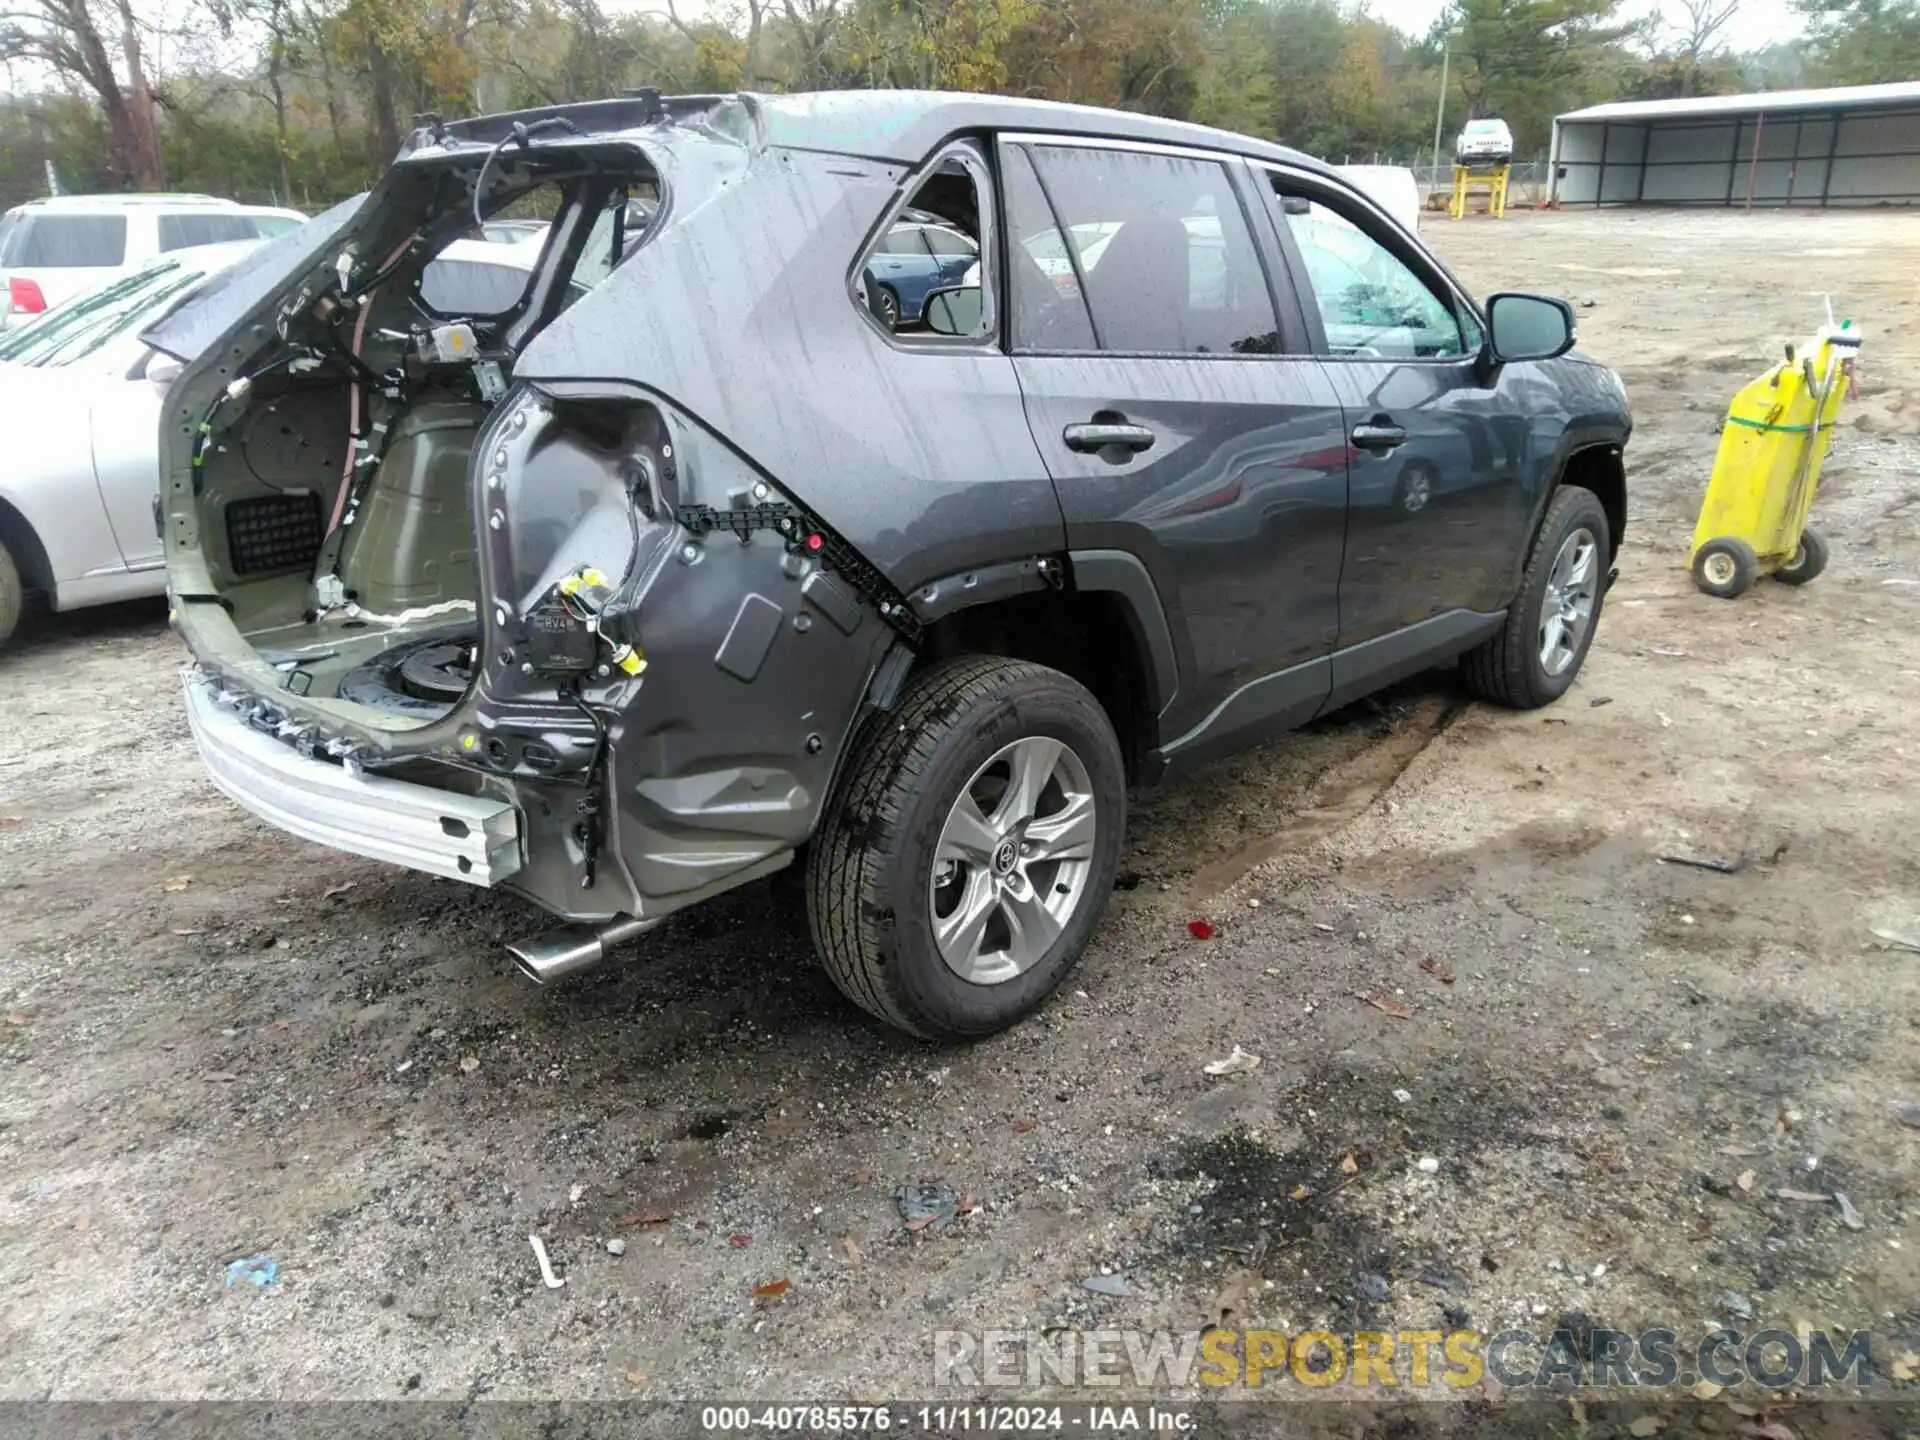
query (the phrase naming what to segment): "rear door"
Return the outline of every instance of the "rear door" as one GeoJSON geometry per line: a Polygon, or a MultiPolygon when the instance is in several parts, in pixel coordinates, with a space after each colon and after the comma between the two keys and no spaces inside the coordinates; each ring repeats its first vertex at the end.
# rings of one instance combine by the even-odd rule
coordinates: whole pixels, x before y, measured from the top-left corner
{"type": "MultiPolygon", "coordinates": [[[[1531,513],[1526,366],[1497,372],[1482,363],[1480,321],[1446,275],[1403,230],[1354,192],[1326,177],[1263,167],[1284,232],[1286,252],[1353,441],[1349,516],[1340,589],[1340,646],[1343,651],[1420,625],[1428,638],[1502,609],[1531,513]]],[[[1350,666],[1354,684],[1336,683],[1337,701],[1381,679],[1350,666]]]]}
{"type": "Polygon", "coordinates": [[[1166,607],[1180,661],[1180,691],[1160,729],[1168,757],[1188,760],[1300,722],[1317,710],[1328,691],[1326,659],[1336,640],[1347,477],[1341,408],[1320,363],[1309,353],[1292,297],[1273,289],[1277,239],[1243,162],[1217,154],[1023,135],[1002,141],[1015,364],[1033,434],[1053,476],[1073,550],[1125,550],[1146,565],[1166,607]]]}
{"type": "Polygon", "coordinates": [[[127,262],[128,223],[126,215],[109,213],[65,214],[30,211],[21,214],[8,230],[0,254],[0,273],[4,273],[11,308],[32,311],[34,295],[44,302],[39,308],[50,308],[115,276],[127,262]]]}

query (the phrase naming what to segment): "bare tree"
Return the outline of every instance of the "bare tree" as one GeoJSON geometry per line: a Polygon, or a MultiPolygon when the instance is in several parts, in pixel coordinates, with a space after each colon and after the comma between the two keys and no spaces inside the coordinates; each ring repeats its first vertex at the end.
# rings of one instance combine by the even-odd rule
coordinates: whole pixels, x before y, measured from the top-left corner
{"type": "Polygon", "coordinates": [[[33,61],[46,66],[64,80],[92,93],[99,100],[113,145],[115,167],[123,179],[142,189],[157,190],[165,184],[165,168],[156,119],[156,97],[147,68],[141,30],[129,0],[113,0],[113,9],[104,19],[95,15],[92,0],[18,0],[18,7],[0,13],[0,59],[33,61]]]}
{"type": "Polygon", "coordinates": [[[1715,47],[1715,38],[1732,20],[1741,7],[1743,0],[1678,0],[1682,18],[1677,27],[1682,34],[1682,51],[1690,68],[1697,67],[1701,59],[1715,47]]]}

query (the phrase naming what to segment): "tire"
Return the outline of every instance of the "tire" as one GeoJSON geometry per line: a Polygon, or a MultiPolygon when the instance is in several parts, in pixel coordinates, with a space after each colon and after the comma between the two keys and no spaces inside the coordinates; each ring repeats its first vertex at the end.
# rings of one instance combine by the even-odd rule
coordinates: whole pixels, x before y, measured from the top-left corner
{"type": "Polygon", "coordinates": [[[17,563],[4,543],[0,541],[0,645],[4,645],[11,637],[17,627],[24,605],[24,590],[17,563]]]}
{"type": "Polygon", "coordinates": [[[1519,709],[1539,708],[1559,698],[1574,682],[1597,630],[1605,595],[1610,538],[1606,513],[1595,493],[1569,484],[1556,490],[1536,533],[1524,573],[1504,624],[1495,635],[1462,658],[1462,670],[1469,688],[1478,698],[1519,709]],[[1546,651],[1549,637],[1545,613],[1550,583],[1577,599],[1590,588],[1584,623],[1576,630],[1563,618],[1550,667],[1546,651]],[[1573,568],[1558,572],[1564,548],[1575,548],[1566,565],[1574,567],[1582,547],[1591,544],[1583,582],[1575,582],[1573,568]]]}
{"type": "Polygon", "coordinates": [[[1731,599],[1745,593],[1754,583],[1758,573],[1758,561],[1754,550],[1746,541],[1732,537],[1720,537],[1706,542],[1695,554],[1691,569],[1696,586],[1703,592],[1717,598],[1731,599]]]}
{"type": "Polygon", "coordinates": [[[901,322],[901,307],[897,294],[888,286],[881,284],[876,287],[875,297],[876,303],[876,313],[889,330],[897,331],[901,322]]]}
{"type": "Polygon", "coordinates": [[[809,924],[816,950],[833,982],[855,1003],[892,1026],[924,1038],[959,1041],[1001,1031],[1036,1010],[1066,978],[1078,960],[1114,886],[1125,826],[1125,777],[1118,740],[1098,701],[1077,682],[1042,665],[972,656],[935,665],[911,682],[894,710],[872,716],[856,741],[845,773],[811,848],[807,879],[809,924]],[[1031,819],[1009,831],[999,821],[1018,818],[1020,795],[1008,781],[1015,761],[1041,768],[1056,743],[1060,748],[1031,819]],[[1092,817],[1073,834],[1072,858],[1046,859],[1036,838],[1034,859],[1023,858],[1028,836],[1059,815],[1085,812],[1092,817]],[[987,824],[961,836],[977,859],[940,858],[938,852],[964,792],[987,824]],[[943,918],[955,953],[968,951],[965,934],[974,933],[972,976],[945,957],[934,928],[943,918]],[[971,932],[958,922],[964,914],[985,914],[971,932]]]}
{"type": "Polygon", "coordinates": [[[1787,564],[1774,572],[1773,578],[1785,584],[1797,586],[1807,584],[1826,569],[1830,556],[1829,546],[1821,532],[1810,526],[1803,528],[1800,544],[1787,564]]]}

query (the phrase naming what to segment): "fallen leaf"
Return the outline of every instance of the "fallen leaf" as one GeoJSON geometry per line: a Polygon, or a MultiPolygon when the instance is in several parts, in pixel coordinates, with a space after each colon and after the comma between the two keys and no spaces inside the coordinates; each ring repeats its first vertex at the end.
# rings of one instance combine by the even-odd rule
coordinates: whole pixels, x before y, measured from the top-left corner
{"type": "Polygon", "coordinates": [[[732,1234],[729,1238],[729,1244],[736,1248],[744,1248],[751,1245],[754,1237],[750,1234],[732,1234]]]}
{"type": "Polygon", "coordinates": [[[1746,1157],[1755,1155],[1762,1152],[1750,1147],[1730,1145],[1721,1147],[1718,1152],[1723,1155],[1733,1157],[1746,1157]]]}
{"type": "Polygon", "coordinates": [[[1742,1172],[1736,1179],[1736,1183],[1742,1191],[1751,1191],[1755,1182],[1755,1172],[1750,1169],[1742,1172]]]}
{"type": "Polygon", "coordinates": [[[1288,1194],[1289,1199],[1297,1202],[1308,1198],[1311,1193],[1307,1186],[1297,1184],[1288,1194]]]}
{"type": "Polygon", "coordinates": [[[976,1199],[971,1193],[967,1193],[962,1198],[957,1208],[957,1213],[963,1215],[976,1213],[980,1208],[976,1199]]]}
{"type": "Polygon", "coordinates": [[[349,880],[327,888],[323,893],[322,899],[332,899],[353,889],[357,882],[349,880]]]}
{"type": "Polygon", "coordinates": [[[1454,984],[1457,977],[1449,969],[1430,957],[1425,957],[1419,963],[1419,969],[1431,975],[1443,984],[1450,985],[1454,984]]]}
{"type": "Polygon", "coordinates": [[[191,876],[182,876],[167,880],[163,886],[164,890],[170,892],[178,892],[186,890],[191,882],[191,876]]]}
{"type": "Polygon", "coordinates": [[[1031,1117],[1020,1117],[1013,1122],[1014,1133],[1023,1134],[1029,1133],[1037,1127],[1037,1120],[1031,1117]]]}
{"type": "Polygon", "coordinates": [[[459,1064],[460,1070],[465,1073],[473,1073],[480,1068],[480,1060],[474,1056],[467,1056],[462,1058],[459,1064]]]}
{"type": "Polygon", "coordinates": [[[1912,1383],[1916,1378],[1920,1378],[1920,1355],[1912,1352],[1904,1352],[1892,1361],[1890,1371],[1893,1379],[1902,1383],[1912,1383]]]}
{"type": "Polygon", "coordinates": [[[278,1031],[284,1031],[290,1028],[292,1022],[284,1018],[279,1018],[270,1022],[269,1028],[278,1031]]]}
{"type": "Polygon", "coordinates": [[[790,1289],[790,1279],[783,1277],[753,1287],[754,1298],[764,1300],[778,1299],[790,1289]]]}
{"type": "Polygon", "coordinates": [[[647,1208],[622,1215],[616,1218],[615,1223],[616,1227],[629,1227],[634,1226],[651,1227],[669,1223],[673,1218],[673,1212],[659,1208],[647,1208]]]}
{"type": "Polygon", "coordinates": [[[635,1369],[625,1371],[625,1378],[630,1385],[637,1387],[642,1387],[648,1383],[649,1377],[646,1372],[635,1369]]]}
{"type": "Polygon", "coordinates": [[[16,1010],[8,1013],[5,1020],[9,1025],[18,1026],[26,1026],[30,1021],[30,1017],[27,1012],[16,1010]]]}
{"type": "Polygon", "coordinates": [[[1409,1020],[1413,1018],[1412,1012],[1404,1006],[1394,1001],[1374,996],[1366,996],[1366,1003],[1373,1007],[1394,1018],[1409,1020]]]}
{"type": "Polygon", "coordinates": [[[1217,1077],[1245,1073],[1257,1068],[1261,1062],[1261,1057],[1245,1050],[1236,1043],[1228,1057],[1206,1063],[1203,1067],[1204,1074],[1217,1077]]]}
{"type": "Polygon", "coordinates": [[[1349,1153],[1342,1157],[1338,1167],[1341,1174],[1352,1175],[1358,1172],[1358,1162],[1353,1154],[1349,1153]]]}
{"type": "Polygon", "coordinates": [[[854,1182],[857,1187],[863,1188],[870,1184],[874,1178],[872,1172],[867,1170],[855,1171],[854,1182]]]}
{"type": "Polygon", "coordinates": [[[171,933],[177,937],[192,937],[204,934],[204,930],[197,928],[174,928],[171,933]]]}
{"type": "Polygon", "coordinates": [[[239,1078],[235,1073],[226,1071],[212,1071],[206,1073],[202,1078],[211,1083],[233,1083],[239,1078]]]}
{"type": "Polygon", "coordinates": [[[939,1218],[937,1214],[929,1214],[909,1220],[903,1221],[903,1228],[912,1232],[917,1232],[923,1230],[932,1224],[939,1218]]]}
{"type": "Polygon", "coordinates": [[[1229,1322],[1247,1317],[1253,1313],[1253,1304],[1258,1288],[1258,1276],[1248,1270],[1234,1268],[1227,1271],[1222,1288],[1208,1308],[1207,1317],[1214,1328],[1230,1328],[1229,1322]]]}
{"type": "Polygon", "coordinates": [[[863,1253],[851,1236],[845,1236],[841,1243],[844,1252],[850,1265],[857,1267],[864,1263],[863,1253]]]}
{"type": "Polygon", "coordinates": [[[1660,1417],[1652,1415],[1643,1415],[1633,1420],[1629,1427],[1629,1433],[1640,1440],[1656,1435],[1663,1426],[1664,1422],[1660,1417]]]}
{"type": "Polygon", "coordinates": [[[1189,921],[1186,927],[1190,935],[1199,940],[1206,940],[1212,938],[1215,934],[1215,927],[1209,922],[1202,920],[1189,921]]]}
{"type": "Polygon", "coordinates": [[[1774,1421],[1754,1426],[1746,1431],[1747,1440],[1800,1440],[1796,1433],[1780,1422],[1774,1421]]]}
{"type": "Polygon", "coordinates": [[[16,816],[0,817],[0,829],[9,829],[18,827],[24,823],[24,817],[16,816]]]}
{"type": "Polygon", "coordinates": [[[1831,1202],[1832,1197],[1828,1193],[1805,1191],[1788,1188],[1781,1188],[1775,1192],[1777,1198],[1790,1201],[1825,1204],[1831,1202]]]}

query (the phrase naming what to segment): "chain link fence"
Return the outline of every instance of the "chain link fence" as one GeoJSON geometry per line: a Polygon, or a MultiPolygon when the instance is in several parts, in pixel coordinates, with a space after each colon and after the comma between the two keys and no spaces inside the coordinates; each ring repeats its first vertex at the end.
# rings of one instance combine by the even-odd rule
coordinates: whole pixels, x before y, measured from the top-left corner
{"type": "MultiPolygon", "coordinates": [[[[1452,164],[1448,162],[1436,168],[1428,163],[1406,163],[1387,157],[1363,156],[1348,156],[1340,163],[1392,166],[1403,166],[1413,174],[1427,209],[1444,209],[1452,187],[1452,164]]],[[[1549,188],[1549,165],[1543,161],[1513,163],[1510,168],[1508,202],[1509,208],[1537,208],[1546,204],[1549,188]]]]}

